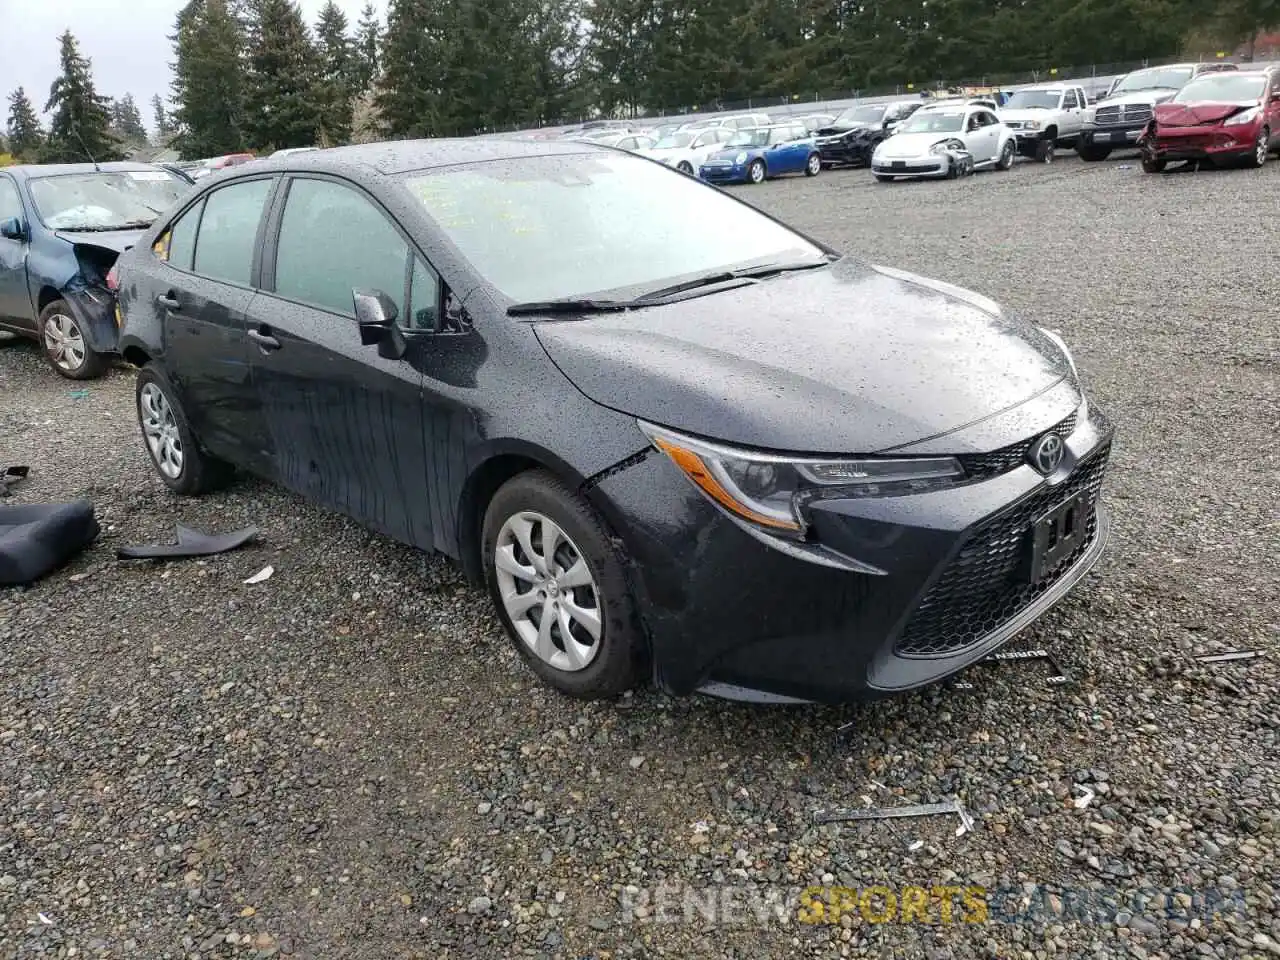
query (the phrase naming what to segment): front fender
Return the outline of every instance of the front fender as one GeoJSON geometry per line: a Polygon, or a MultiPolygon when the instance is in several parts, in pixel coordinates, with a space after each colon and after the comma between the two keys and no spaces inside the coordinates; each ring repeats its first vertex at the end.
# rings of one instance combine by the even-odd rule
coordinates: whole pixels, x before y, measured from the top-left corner
{"type": "Polygon", "coordinates": [[[116,353],[119,346],[119,331],[115,318],[115,299],[106,291],[100,288],[83,287],[79,289],[69,288],[62,291],[62,297],[74,316],[91,349],[99,353],[116,353]]]}

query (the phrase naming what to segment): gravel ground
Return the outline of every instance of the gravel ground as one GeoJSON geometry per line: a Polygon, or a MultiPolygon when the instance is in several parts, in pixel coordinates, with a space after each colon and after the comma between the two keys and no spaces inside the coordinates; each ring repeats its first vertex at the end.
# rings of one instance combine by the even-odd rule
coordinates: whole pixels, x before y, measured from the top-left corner
{"type": "Polygon", "coordinates": [[[1059,163],[939,183],[875,185],[866,172],[837,172],[743,189],[741,195],[841,248],[976,288],[1066,334],[1087,382],[1120,428],[1106,493],[1116,520],[1112,547],[1096,573],[1015,646],[1051,646],[1075,677],[1068,687],[1048,686],[1039,663],[974,668],[969,689],[941,688],[849,709],[762,708],[639,692],[616,704],[579,705],[543,690],[518,663],[481,596],[449,568],[254,481],[198,502],[171,498],[149,471],[133,420],[131,375],[122,368],[78,398],[25,344],[0,345],[0,458],[34,468],[12,503],[90,496],[104,521],[101,541],[68,568],[30,590],[0,592],[0,956],[430,958],[1261,956],[1280,954],[1276,689],[1280,686],[1280,524],[1277,519],[1280,318],[1274,277],[1280,168],[1144,176],[1132,160],[1086,165],[1065,154],[1059,163]],[[807,884],[890,887],[954,885],[986,888],[989,917],[930,904],[927,922],[870,923],[856,911],[833,925],[754,916],[750,897],[792,896],[807,884]],[[117,544],[168,541],[176,521],[214,532],[260,524],[261,544],[203,561],[128,565],[112,559],[117,544]],[[951,817],[813,826],[819,806],[931,802],[959,796],[976,823],[961,837],[951,817]],[[1227,900],[1180,916],[1123,901],[1104,915],[1073,915],[1072,901],[1132,890],[1216,892],[1227,900]],[[1253,662],[1204,666],[1190,656],[1242,648],[1262,651],[1253,662]],[[720,910],[715,923],[680,899],[679,884],[720,910]],[[241,581],[270,563],[275,577],[251,587],[241,581]],[[662,914],[659,890],[675,891],[675,910],[662,914]],[[845,721],[857,731],[842,742],[832,732],[845,721]]]}

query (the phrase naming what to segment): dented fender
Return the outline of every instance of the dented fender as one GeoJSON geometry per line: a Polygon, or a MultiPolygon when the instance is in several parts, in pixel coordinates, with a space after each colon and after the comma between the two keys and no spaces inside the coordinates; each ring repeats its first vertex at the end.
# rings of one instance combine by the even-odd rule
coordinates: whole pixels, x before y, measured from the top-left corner
{"type": "Polygon", "coordinates": [[[119,333],[115,317],[115,297],[104,287],[92,287],[81,284],[67,286],[62,292],[64,301],[70,309],[91,349],[100,353],[115,353],[118,347],[119,333]]]}

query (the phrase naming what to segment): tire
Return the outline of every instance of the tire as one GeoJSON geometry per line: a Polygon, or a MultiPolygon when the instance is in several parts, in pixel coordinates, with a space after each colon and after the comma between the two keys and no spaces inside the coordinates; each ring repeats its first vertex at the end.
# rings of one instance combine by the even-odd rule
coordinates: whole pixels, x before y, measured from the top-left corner
{"type": "Polygon", "coordinates": [[[677,169],[682,173],[692,176],[694,173],[693,166],[686,161],[682,161],[677,165],[677,169]]]}
{"type": "Polygon", "coordinates": [[[600,699],[616,696],[633,687],[643,672],[645,648],[621,561],[604,524],[590,505],[548,472],[537,470],[516,475],[497,491],[486,509],[480,541],[486,582],[497,613],[518,652],[536,675],[560,692],[579,699],[600,699]],[[560,574],[547,580],[539,571],[546,559],[539,552],[545,545],[550,523],[564,539],[552,553],[552,568],[560,574]],[[569,585],[563,582],[582,562],[588,584],[569,585]],[[544,637],[541,629],[544,615],[556,617],[544,637]],[[578,619],[566,610],[570,607],[596,614],[578,619]]]}
{"type": "Polygon", "coordinates": [[[1099,162],[1107,159],[1111,152],[1111,147],[1100,147],[1095,144],[1088,144],[1082,138],[1078,141],[1076,149],[1077,155],[1083,160],[1087,162],[1099,162]]]}
{"type": "Polygon", "coordinates": [[[160,478],[171,491],[186,496],[195,496],[221,488],[233,478],[234,470],[230,465],[202,451],[176,398],[176,392],[167,377],[151,362],[138,373],[135,389],[135,404],[141,433],[149,457],[160,478]]]}
{"type": "Polygon", "coordinates": [[[1252,152],[1247,159],[1247,165],[1253,168],[1260,168],[1265,165],[1269,157],[1270,131],[1265,127],[1260,130],[1252,152]]]}
{"type": "Polygon", "coordinates": [[[1164,171],[1167,165],[1167,160],[1149,156],[1144,152],[1141,162],[1142,168],[1145,173],[1152,174],[1160,173],[1164,171]]]}
{"type": "Polygon", "coordinates": [[[107,358],[90,347],[79,322],[67,303],[62,300],[55,300],[47,305],[40,313],[38,321],[39,341],[46,359],[56,372],[70,380],[89,380],[101,377],[107,369],[107,358]]]}
{"type": "Polygon", "coordinates": [[[1009,139],[1002,149],[997,165],[998,170],[1009,171],[1013,166],[1016,153],[1016,145],[1013,139],[1009,139]]]}
{"type": "Polygon", "coordinates": [[[956,160],[953,159],[949,161],[945,177],[950,180],[957,179],[960,175],[960,168],[956,160]]]}
{"type": "Polygon", "coordinates": [[[892,182],[896,179],[893,175],[874,174],[875,179],[879,182],[884,183],[892,182]]]}
{"type": "Polygon", "coordinates": [[[1057,133],[1057,127],[1050,127],[1038,142],[1036,148],[1036,162],[1052,163],[1055,158],[1057,133]]]}
{"type": "Polygon", "coordinates": [[[748,183],[755,184],[763,183],[766,178],[767,174],[765,163],[762,159],[757,158],[749,164],[747,172],[748,183]]]}
{"type": "Polygon", "coordinates": [[[818,175],[822,169],[822,164],[819,154],[815,153],[810,155],[807,161],[805,171],[805,175],[811,177],[818,175]]]}

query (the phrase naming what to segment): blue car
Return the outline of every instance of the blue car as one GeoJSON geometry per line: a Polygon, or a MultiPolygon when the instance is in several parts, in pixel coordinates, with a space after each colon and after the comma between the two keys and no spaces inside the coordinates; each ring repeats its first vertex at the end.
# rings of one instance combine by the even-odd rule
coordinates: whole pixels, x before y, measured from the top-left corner
{"type": "Polygon", "coordinates": [[[159,166],[137,162],[0,167],[0,329],[39,341],[52,368],[69,379],[86,380],[101,376],[116,348],[118,333],[115,298],[108,276],[117,257],[139,239],[152,222],[193,185],[189,177],[159,166]]]}
{"type": "Polygon", "coordinates": [[[760,183],[769,178],[791,173],[815,176],[823,169],[815,137],[802,122],[796,121],[741,130],[731,137],[722,149],[708,156],[698,171],[702,179],[715,183],[760,183]]]}

